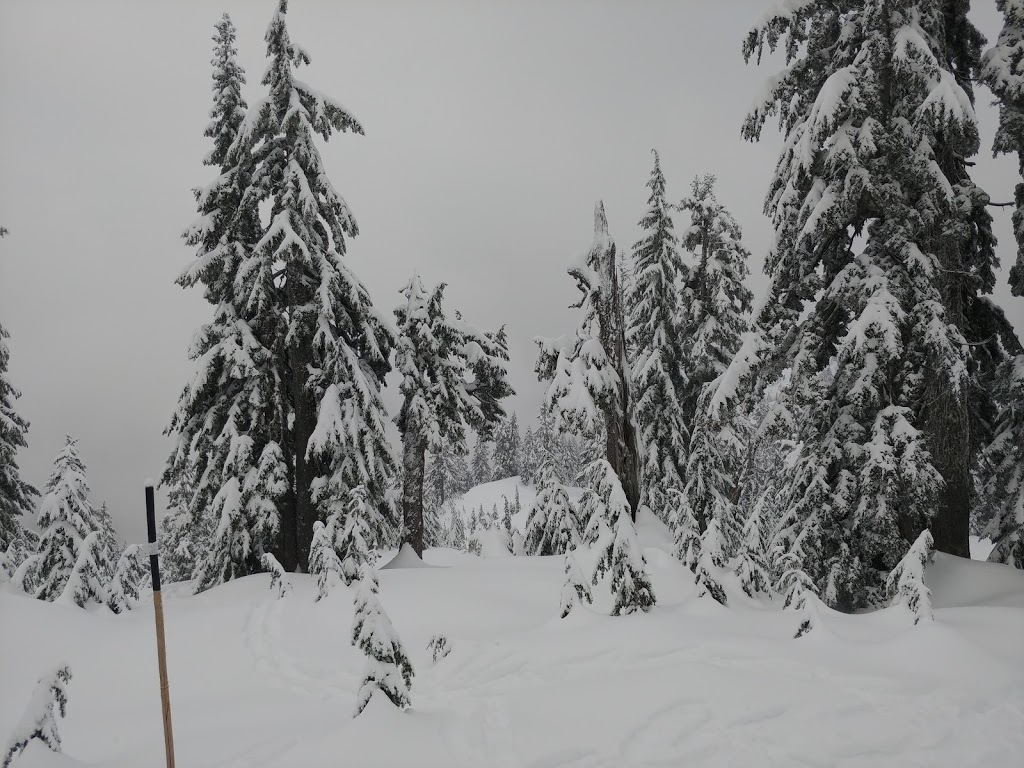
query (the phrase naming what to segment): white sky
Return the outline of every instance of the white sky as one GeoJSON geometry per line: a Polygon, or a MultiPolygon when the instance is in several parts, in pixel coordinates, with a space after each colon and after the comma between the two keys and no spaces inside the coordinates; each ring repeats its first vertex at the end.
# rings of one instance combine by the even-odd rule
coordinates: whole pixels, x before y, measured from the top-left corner
{"type": "MultiPolygon", "coordinates": [[[[673,200],[683,196],[694,174],[716,173],[719,199],[732,209],[754,254],[752,288],[764,288],[761,263],[772,233],[761,207],[779,145],[773,130],[756,146],[740,140],[742,118],[776,63],[746,67],[739,50],[745,32],[765,8],[764,0],[603,2],[599,0],[436,2],[291,0],[290,33],[314,58],[304,80],[343,102],[364,125],[366,137],[341,135],[321,149],[332,180],[355,213],[362,234],[349,244],[349,257],[379,306],[389,312],[414,266],[428,283],[449,282],[448,304],[484,327],[508,326],[520,421],[532,420],[540,403],[531,337],[571,332],[575,291],[564,267],[591,243],[593,202],[602,197],[619,247],[631,247],[645,203],[652,146],[659,150],[673,200]]],[[[0,244],[0,320],[12,334],[10,380],[23,391],[18,410],[32,422],[28,448],[18,454],[25,477],[42,488],[66,432],[79,437],[96,504],[105,499],[128,542],[144,537],[142,480],[159,477],[170,445],[162,433],[191,369],[186,353],[194,330],[211,315],[198,290],[182,291],[173,281],[193,255],[178,237],[195,214],[190,188],[211,178],[201,159],[210,146],[202,134],[208,118],[212,26],[226,9],[236,22],[249,102],[262,92],[263,34],[276,1],[207,2],[3,0],[0,11],[0,223],[12,231],[0,244]]],[[[1017,161],[988,156],[996,117],[983,90],[979,102],[984,148],[973,177],[998,201],[1011,200],[1017,161]]],[[[1024,328],[1024,300],[1010,298],[1004,279],[1015,252],[1007,208],[994,211],[1004,268],[997,297],[1019,329],[1024,328]]],[[[975,20],[991,40],[1000,26],[992,0],[976,1],[975,20]]]]}

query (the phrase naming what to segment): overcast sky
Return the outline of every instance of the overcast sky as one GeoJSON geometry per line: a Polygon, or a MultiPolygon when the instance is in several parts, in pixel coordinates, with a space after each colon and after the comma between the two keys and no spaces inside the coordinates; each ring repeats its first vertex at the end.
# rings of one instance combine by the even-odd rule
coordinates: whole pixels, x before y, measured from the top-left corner
{"type": "MultiPolygon", "coordinates": [[[[379,307],[389,312],[398,303],[398,289],[415,267],[428,283],[449,282],[448,303],[483,328],[507,324],[519,419],[532,421],[540,403],[531,337],[571,332],[575,291],[564,267],[590,244],[594,201],[604,198],[613,237],[626,249],[635,241],[654,147],[659,150],[672,199],[683,196],[694,174],[716,173],[719,199],[737,216],[754,256],[752,288],[762,291],[761,264],[772,235],[761,206],[780,142],[771,130],[757,146],[740,140],[742,117],[776,64],[745,67],[739,50],[745,32],[765,8],[764,0],[661,2],[429,2],[292,0],[288,21],[292,39],[309,50],[314,63],[302,78],[344,103],[363,124],[366,136],[341,135],[321,149],[332,180],[354,211],[362,234],[349,244],[348,256],[379,307]]],[[[212,313],[197,290],[183,291],[173,281],[193,255],[179,237],[196,213],[190,189],[212,175],[201,163],[210,97],[210,34],[223,9],[235,20],[250,103],[262,92],[263,35],[276,1],[206,2],[4,0],[0,7],[0,223],[11,230],[0,246],[0,320],[12,335],[10,380],[24,392],[17,409],[33,424],[19,461],[26,478],[42,488],[66,432],[78,437],[96,504],[105,499],[128,542],[144,537],[142,482],[159,476],[170,445],[162,433],[191,369],[186,353],[193,333],[212,313]]],[[[978,95],[984,146],[974,177],[998,200],[1010,200],[1016,177],[1015,159],[988,157],[996,118],[985,90],[978,95]]],[[[996,212],[1001,255],[1007,268],[1015,253],[1007,208],[996,212]]],[[[992,0],[975,1],[975,20],[991,39],[1000,25],[992,0]]],[[[998,299],[1022,330],[1024,300],[1009,298],[1003,269],[998,299]]]]}

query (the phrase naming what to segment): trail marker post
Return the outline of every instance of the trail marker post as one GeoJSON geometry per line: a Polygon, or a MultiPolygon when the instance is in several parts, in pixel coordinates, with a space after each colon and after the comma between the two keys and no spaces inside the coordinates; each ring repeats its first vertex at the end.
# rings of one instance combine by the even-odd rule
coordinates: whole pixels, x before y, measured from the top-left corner
{"type": "Polygon", "coordinates": [[[145,491],[150,566],[152,581],[161,700],[166,762],[167,768],[174,768],[175,764],[167,669],[162,600],[155,515],[154,488],[152,482],[147,481],[145,491]]]}

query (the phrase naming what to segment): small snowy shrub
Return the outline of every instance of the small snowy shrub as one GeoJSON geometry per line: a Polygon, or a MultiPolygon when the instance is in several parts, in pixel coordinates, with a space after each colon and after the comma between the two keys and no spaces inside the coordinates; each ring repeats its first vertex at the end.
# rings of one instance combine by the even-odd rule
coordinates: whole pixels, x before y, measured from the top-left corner
{"type": "Polygon", "coordinates": [[[260,557],[260,562],[263,568],[271,573],[270,590],[276,592],[279,599],[284,597],[292,588],[287,576],[286,571],[273,554],[269,553],[265,553],[260,557]]]}
{"type": "Polygon", "coordinates": [[[564,571],[565,577],[562,588],[561,596],[560,617],[565,619],[576,605],[585,603],[590,604],[593,599],[590,587],[576,560],[574,549],[565,554],[564,571]]]}
{"type": "Polygon", "coordinates": [[[433,635],[428,643],[427,647],[432,653],[432,660],[435,664],[441,659],[446,657],[451,652],[451,648],[445,635],[433,635]]]}
{"type": "Polygon", "coordinates": [[[784,609],[790,609],[800,612],[801,622],[793,638],[800,638],[815,628],[819,622],[819,609],[821,604],[813,582],[800,565],[795,555],[789,553],[781,559],[784,570],[780,583],[785,595],[784,609]]]}
{"type": "Polygon", "coordinates": [[[932,557],[933,539],[931,532],[925,529],[919,536],[903,558],[890,573],[887,579],[887,591],[892,600],[892,605],[903,605],[910,611],[914,619],[913,623],[917,625],[922,619],[929,620],[933,619],[929,590],[924,582],[925,567],[932,557]]]}
{"type": "Polygon", "coordinates": [[[367,569],[357,592],[351,642],[367,656],[367,662],[362,683],[358,693],[354,716],[358,716],[369,702],[375,691],[380,691],[397,707],[404,709],[410,706],[410,690],[414,671],[394,628],[379,599],[379,584],[374,571],[367,569]]]}
{"type": "Polygon", "coordinates": [[[69,667],[63,666],[39,679],[29,704],[7,743],[0,768],[9,768],[13,761],[28,745],[31,740],[37,739],[43,742],[51,751],[59,753],[61,749],[61,739],[57,728],[58,718],[66,715],[67,697],[66,685],[72,679],[69,667]]]}

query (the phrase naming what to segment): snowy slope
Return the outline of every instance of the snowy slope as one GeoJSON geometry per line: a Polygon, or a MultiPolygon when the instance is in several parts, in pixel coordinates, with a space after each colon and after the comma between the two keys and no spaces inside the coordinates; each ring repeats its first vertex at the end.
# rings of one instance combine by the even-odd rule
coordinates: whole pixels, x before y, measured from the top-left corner
{"type": "MultiPolygon", "coordinates": [[[[913,629],[896,609],[857,617],[827,613],[823,629],[794,641],[795,617],[774,604],[750,601],[732,589],[729,609],[695,597],[685,570],[658,547],[666,532],[649,518],[640,525],[659,606],[650,614],[616,619],[583,612],[557,620],[562,558],[480,558],[447,550],[428,550],[427,562],[446,567],[381,570],[381,598],[416,667],[411,710],[402,714],[376,699],[358,720],[350,719],[364,661],[348,643],[352,592],[341,592],[315,604],[315,583],[306,576],[293,576],[294,591],[282,601],[272,598],[265,575],[248,577],[193,598],[182,585],[169,585],[165,599],[177,764],[194,768],[277,768],[281,766],[553,767],[706,766],[1016,766],[1024,749],[1024,667],[1019,646],[1024,633],[1024,574],[1003,566],[938,556],[927,575],[935,592],[936,622],[913,629]],[[446,634],[453,652],[433,667],[425,646],[432,634],[446,634]]],[[[8,591],[0,592],[0,739],[5,742],[40,673],[66,659],[73,669],[68,717],[62,725],[67,760],[35,748],[14,765],[19,768],[89,764],[102,768],[155,768],[164,765],[151,610],[147,604],[123,617],[35,601],[8,591]]]]}

